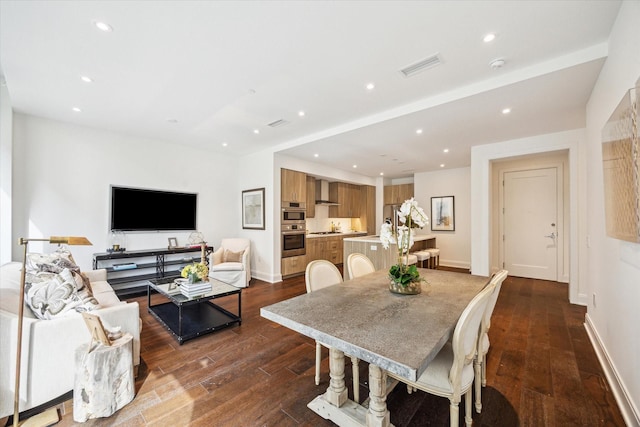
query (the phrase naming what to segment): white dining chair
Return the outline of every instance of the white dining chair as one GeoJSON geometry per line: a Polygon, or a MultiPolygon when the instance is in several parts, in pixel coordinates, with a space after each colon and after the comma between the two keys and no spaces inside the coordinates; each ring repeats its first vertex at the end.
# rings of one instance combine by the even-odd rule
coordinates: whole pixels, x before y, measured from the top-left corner
{"type": "MultiPolygon", "coordinates": [[[[331,262],[327,260],[314,260],[307,264],[305,274],[306,292],[310,293],[324,288],[342,283],[343,279],[341,274],[337,267],[331,262]]],[[[352,363],[353,388],[354,400],[357,404],[359,401],[359,359],[350,355],[352,363]]],[[[316,340],[316,353],[315,382],[318,386],[320,382],[321,346],[323,345],[329,349],[329,346],[316,340]]]]}
{"type": "Polygon", "coordinates": [[[415,381],[411,381],[388,371],[388,376],[407,384],[409,392],[416,389],[442,397],[447,397],[450,401],[450,427],[459,427],[459,404],[464,393],[465,399],[465,422],[467,427],[471,427],[472,421],[471,415],[472,397],[472,391],[474,379],[474,367],[473,363],[476,353],[479,327],[489,300],[495,288],[495,283],[488,283],[471,301],[462,313],[456,325],[451,341],[447,342],[419,378],[415,381]]]}
{"type": "Polygon", "coordinates": [[[475,407],[477,413],[481,413],[482,406],[481,399],[481,388],[486,386],[486,357],[490,344],[488,334],[491,322],[491,318],[497,301],[502,284],[508,275],[508,271],[503,269],[496,273],[489,282],[495,284],[494,290],[488,301],[487,306],[480,325],[477,347],[477,352],[474,365],[475,369],[475,407]]]}
{"type": "Polygon", "coordinates": [[[375,272],[375,267],[371,260],[365,255],[361,253],[351,253],[347,259],[347,268],[350,280],[351,279],[375,272]]]}

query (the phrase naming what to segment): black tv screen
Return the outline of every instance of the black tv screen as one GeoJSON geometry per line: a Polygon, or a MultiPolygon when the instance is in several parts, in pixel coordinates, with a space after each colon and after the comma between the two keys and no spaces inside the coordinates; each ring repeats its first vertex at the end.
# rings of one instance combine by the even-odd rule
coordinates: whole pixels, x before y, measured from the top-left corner
{"type": "Polygon", "coordinates": [[[110,227],[112,231],[191,231],[197,229],[197,194],[111,186],[111,210],[110,227]]]}

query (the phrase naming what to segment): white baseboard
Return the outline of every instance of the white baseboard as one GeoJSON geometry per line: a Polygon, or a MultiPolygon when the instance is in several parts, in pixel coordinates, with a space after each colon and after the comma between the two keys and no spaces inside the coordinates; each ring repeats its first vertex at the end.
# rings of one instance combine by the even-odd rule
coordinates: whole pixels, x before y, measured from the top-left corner
{"type": "Polygon", "coordinates": [[[440,263],[439,265],[448,267],[466,269],[466,270],[470,270],[470,263],[468,262],[452,260],[448,260],[440,258],[440,263]]]}
{"type": "Polygon", "coordinates": [[[602,367],[625,422],[629,427],[633,426],[640,427],[640,412],[635,406],[617,372],[592,322],[588,313],[585,315],[585,328],[591,342],[602,367]]]}
{"type": "Polygon", "coordinates": [[[281,274],[268,274],[260,272],[252,272],[252,278],[253,278],[270,283],[276,283],[282,281],[282,277],[281,274]]]}

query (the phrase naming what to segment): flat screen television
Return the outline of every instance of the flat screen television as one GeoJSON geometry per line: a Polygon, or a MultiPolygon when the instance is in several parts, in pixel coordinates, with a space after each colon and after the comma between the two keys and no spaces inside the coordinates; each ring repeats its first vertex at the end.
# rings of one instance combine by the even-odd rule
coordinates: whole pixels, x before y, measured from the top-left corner
{"type": "Polygon", "coordinates": [[[154,190],[127,187],[111,186],[110,227],[111,231],[192,231],[197,229],[197,194],[154,190]]]}

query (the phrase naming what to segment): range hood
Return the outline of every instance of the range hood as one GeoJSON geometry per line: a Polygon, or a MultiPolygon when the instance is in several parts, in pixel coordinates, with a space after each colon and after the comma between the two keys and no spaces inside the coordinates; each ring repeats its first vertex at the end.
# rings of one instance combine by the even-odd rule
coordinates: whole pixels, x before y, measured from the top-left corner
{"type": "Polygon", "coordinates": [[[325,180],[316,180],[316,196],[319,196],[315,202],[316,205],[325,206],[338,206],[340,203],[330,201],[328,196],[329,192],[329,182],[325,180]]]}

